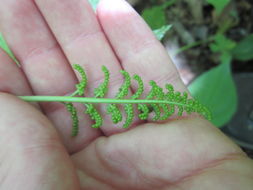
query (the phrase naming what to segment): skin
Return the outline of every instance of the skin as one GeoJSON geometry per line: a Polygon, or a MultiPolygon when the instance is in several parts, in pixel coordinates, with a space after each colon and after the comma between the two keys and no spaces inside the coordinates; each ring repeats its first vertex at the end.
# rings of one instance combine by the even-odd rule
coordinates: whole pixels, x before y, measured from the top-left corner
{"type": "MultiPolygon", "coordinates": [[[[65,95],[75,91],[74,86],[78,79],[71,67],[71,63],[77,63],[85,67],[90,82],[86,92],[86,96],[92,96],[93,89],[103,80],[103,73],[99,72],[101,65],[106,65],[111,72],[111,78],[110,89],[107,97],[112,97],[123,82],[123,78],[119,73],[119,69],[125,69],[131,74],[139,74],[144,81],[155,80],[160,85],[167,83],[172,83],[178,91],[187,91],[164,48],[155,38],[151,31],[137,13],[124,0],[101,0],[95,15],[86,0],[2,0],[0,10],[0,28],[22,67],[18,68],[4,52],[0,50],[0,164],[0,189],[53,190],[77,190],[81,189],[96,190],[148,190],[159,189],[163,190],[205,189],[228,190],[239,189],[250,190],[253,186],[253,162],[243,153],[241,149],[207,121],[196,115],[186,116],[180,118],[174,117],[163,123],[141,122],[135,119],[131,128],[127,130],[114,126],[104,113],[105,121],[100,130],[90,128],[92,121],[82,113],[84,109],[82,105],[78,105],[80,120],[80,131],[78,136],[74,138],[70,137],[71,123],[69,115],[64,106],[58,103],[29,104],[19,99],[13,95],[65,95]]],[[[104,112],[104,106],[100,106],[100,111],[104,112]]],[[[133,92],[136,86],[132,85],[133,92]]]]}

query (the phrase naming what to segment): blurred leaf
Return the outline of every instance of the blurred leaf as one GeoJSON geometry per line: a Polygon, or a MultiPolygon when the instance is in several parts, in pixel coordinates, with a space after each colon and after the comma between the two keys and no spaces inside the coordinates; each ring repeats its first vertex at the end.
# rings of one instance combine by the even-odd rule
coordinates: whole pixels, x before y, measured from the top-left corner
{"type": "Polygon", "coordinates": [[[236,42],[233,41],[227,38],[223,35],[221,34],[219,34],[214,37],[214,43],[212,43],[210,44],[210,48],[212,52],[221,52],[221,53],[225,52],[230,51],[236,46],[236,42]]]}
{"type": "Polygon", "coordinates": [[[99,0],[89,0],[89,1],[92,6],[94,11],[96,10],[97,5],[99,2],[99,0]]]}
{"type": "Polygon", "coordinates": [[[216,14],[220,14],[226,6],[230,1],[231,0],[205,0],[214,7],[216,12],[218,13],[216,14]]]}
{"type": "Polygon", "coordinates": [[[153,30],[156,29],[160,28],[165,25],[166,25],[166,18],[164,8],[161,4],[161,6],[154,6],[150,8],[144,9],[141,15],[147,23],[153,30]]]}
{"type": "Polygon", "coordinates": [[[19,67],[20,65],[19,63],[9,48],[6,41],[5,40],[2,34],[1,33],[0,31],[0,48],[2,48],[13,60],[19,67]]]}
{"type": "Polygon", "coordinates": [[[214,42],[209,45],[211,46],[209,46],[212,52],[219,53],[219,60],[222,62],[220,63],[230,62],[232,58],[231,51],[233,49],[236,47],[236,42],[233,41],[229,39],[225,36],[221,34],[217,34],[214,38],[214,42]]]}
{"type": "Polygon", "coordinates": [[[153,31],[158,40],[162,40],[162,39],[169,30],[171,29],[172,25],[164,25],[166,26],[162,26],[161,28],[154,30],[153,31]]]}
{"type": "Polygon", "coordinates": [[[230,65],[231,57],[227,56],[225,62],[214,68],[206,72],[200,76],[190,84],[189,89],[193,97],[194,97],[209,108],[212,114],[212,123],[218,127],[221,127],[229,121],[235,112],[237,108],[237,97],[236,88],[232,77],[230,65]]]}
{"type": "Polygon", "coordinates": [[[235,59],[242,61],[247,61],[253,59],[253,34],[251,34],[249,35],[239,42],[236,47],[232,50],[232,54],[235,59]]]}
{"type": "Polygon", "coordinates": [[[220,55],[220,59],[221,63],[230,63],[232,59],[232,56],[230,52],[224,52],[220,55]]]}

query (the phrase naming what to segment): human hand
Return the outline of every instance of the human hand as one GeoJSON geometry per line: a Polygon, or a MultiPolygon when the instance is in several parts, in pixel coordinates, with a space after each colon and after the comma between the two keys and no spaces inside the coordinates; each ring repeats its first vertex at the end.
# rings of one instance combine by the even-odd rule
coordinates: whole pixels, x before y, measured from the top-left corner
{"type": "MultiPolygon", "coordinates": [[[[0,153],[1,165],[0,176],[1,182],[0,189],[74,189],[103,189],[188,189],[238,189],[242,187],[249,190],[252,186],[253,170],[252,161],[245,156],[241,150],[208,122],[196,116],[188,116],[181,118],[175,118],[163,124],[155,124],[150,122],[140,123],[137,119],[130,130],[123,132],[123,129],[114,127],[110,121],[105,118],[105,123],[100,130],[90,128],[91,122],[88,117],[83,116],[83,106],[78,107],[80,114],[80,133],[75,139],[70,136],[71,121],[68,113],[63,106],[58,103],[48,103],[32,106],[12,96],[0,93],[0,118],[1,142],[0,153]]],[[[100,70],[101,65],[106,65],[111,71],[111,82],[108,97],[113,96],[123,80],[118,71],[123,68],[131,74],[139,74],[145,81],[154,80],[159,84],[172,83],[179,92],[186,90],[166,52],[140,17],[123,0],[102,0],[98,8],[98,19],[94,14],[88,3],[83,0],[56,0],[52,1],[46,0],[29,1],[25,0],[3,0],[0,9],[0,28],[14,53],[22,65],[22,71],[1,51],[0,56],[0,91],[18,95],[38,94],[43,95],[64,95],[73,92],[77,79],[69,63],[77,63],[85,67],[90,80],[86,95],[91,95],[94,88],[103,79],[103,74],[100,70]]]]}

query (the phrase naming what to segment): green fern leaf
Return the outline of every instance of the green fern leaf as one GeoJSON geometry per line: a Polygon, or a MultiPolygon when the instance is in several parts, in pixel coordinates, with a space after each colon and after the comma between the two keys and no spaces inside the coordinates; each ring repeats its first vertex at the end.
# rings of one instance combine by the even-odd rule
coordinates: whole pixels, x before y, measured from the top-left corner
{"type": "Polygon", "coordinates": [[[101,116],[98,112],[93,104],[85,104],[86,108],[85,113],[89,115],[90,115],[91,119],[95,121],[95,122],[92,126],[92,128],[98,128],[102,126],[103,122],[103,120],[101,116]]]}
{"type": "Polygon", "coordinates": [[[128,72],[127,72],[123,70],[120,71],[125,78],[125,80],[121,87],[120,87],[119,91],[116,96],[116,99],[121,99],[128,95],[128,93],[131,83],[131,78],[128,72]]]}
{"type": "Polygon", "coordinates": [[[124,107],[124,109],[127,115],[126,120],[123,126],[123,128],[128,128],[131,124],[133,122],[134,116],[134,106],[131,104],[125,104],[124,107]]]}
{"type": "Polygon", "coordinates": [[[137,108],[139,111],[140,112],[138,116],[140,118],[138,119],[145,120],[148,118],[149,113],[149,109],[147,105],[145,104],[138,104],[138,107],[137,108]]]}
{"type": "Polygon", "coordinates": [[[74,69],[78,71],[81,76],[81,80],[76,86],[76,90],[71,96],[21,96],[22,99],[31,102],[35,101],[39,102],[52,101],[56,101],[64,103],[68,111],[71,115],[72,121],[72,136],[76,136],[79,130],[78,125],[79,122],[76,109],[72,103],[75,102],[83,103],[86,107],[85,114],[88,114],[92,120],[94,120],[93,128],[97,128],[101,127],[103,123],[103,119],[94,104],[103,103],[107,104],[106,108],[107,114],[111,114],[112,122],[116,124],[122,121],[122,113],[117,104],[123,105],[126,113],[126,119],[123,125],[123,129],[129,127],[132,123],[134,119],[134,105],[136,105],[139,112],[138,117],[142,120],[146,120],[152,111],[154,114],[153,121],[161,120],[165,120],[175,113],[179,116],[182,116],[184,112],[188,114],[195,112],[205,117],[206,119],[211,120],[211,114],[209,110],[197,100],[188,97],[188,93],[184,92],[182,93],[174,91],[174,87],[170,84],[165,84],[166,93],[164,92],[162,87],[158,86],[155,81],[151,80],[149,83],[151,88],[146,97],[141,97],[144,90],[143,82],[140,76],[134,74],[133,79],[138,82],[138,87],[134,94],[131,97],[127,98],[131,84],[131,78],[128,72],[122,70],[121,72],[125,79],[114,98],[104,98],[108,90],[109,80],[110,75],[108,69],[103,65],[102,70],[104,73],[104,81],[94,91],[94,97],[77,97],[75,95],[84,96],[84,91],[87,84],[87,79],[84,69],[78,64],[73,65],[74,69]]]}
{"type": "MultiPolygon", "coordinates": [[[[140,76],[136,75],[135,76],[134,74],[133,79],[137,81],[138,85],[138,89],[136,91],[132,96],[131,98],[134,99],[139,99],[143,93],[144,89],[143,81],[142,80],[140,76]]],[[[149,110],[148,106],[145,104],[139,104],[138,103],[137,108],[139,111],[140,112],[138,116],[141,120],[146,120],[148,118],[149,110]]]]}
{"type": "Polygon", "coordinates": [[[138,88],[134,94],[133,94],[131,98],[134,99],[139,99],[141,96],[144,90],[144,87],[143,82],[140,76],[136,75],[134,75],[133,78],[134,79],[136,80],[138,84],[138,88]]]}
{"type": "Polygon", "coordinates": [[[77,115],[77,111],[75,107],[74,107],[72,103],[64,103],[64,104],[66,107],[67,111],[71,114],[72,124],[72,133],[71,133],[73,137],[76,136],[77,136],[79,129],[78,125],[79,123],[78,117],[77,115]]]}
{"type": "Polygon", "coordinates": [[[76,83],[76,87],[78,94],[78,95],[83,96],[84,94],[84,90],[87,84],[87,79],[86,74],[84,70],[80,65],[76,64],[75,65],[74,63],[73,68],[78,71],[81,77],[81,79],[79,83],[77,85],[76,83]]]}
{"type": "MultiPolygon", "coordinates": [[[[152,80],[149,82],[152,88],[151,89],[149,92],[149,93],[146,98],[148,100],[154,99],[156,97],[157,93],[157,85],[155,81],[152,80]]],[[[161,113],[160,108],[158,104],[153,104],[153,103],[151,104],[152,110],[153,112],[154,110],[155,115],[152,120],[155,121],[159,120],[161,113]]]]}
{"type": "Polygon", "coordinates": [[[108,87],[110,74],[108,69],[104,66],[102,66],[102,70],[104,73],[105,78],[103,83],[97,88],[95,88],[94,92],[94,96],[98,98],[103,98],[107,92],[108,91],[108,87]]]}
{"type": "Polygon", "coordinates": [[[106,110],[107,108],[107,113],[110,114],[111,114],[111,118],[114,124],[118,123],[118,122],[122,121],[122,115],[120,110],[119,109],[116,104],[108,104],[106,110]]]}
{"type": "MultiPolygon", "coordinates": [[[[97,87],[94,91],[94,96],[97,98],[103,98],[106,94],[108,90],[109,79],[110,75],[109,70],[104,66],[102,66],[102,70],[104,73],[104,82],[97,87]]],[[[96,122],[91,126],[94,128],[98,128],[102,126],[103,122],[102,116],[99,113],[93,104],[86,104],[85,103],[86,109],[85,113],[91,116],[89,117],[96,122]]]]}
{"type": "MultiPolygon", "coordinates": [[[[115,98],[117,99],[121,99],[128,95],[128,91],[130,87],[131,83],[131,78],[128,72],[127,72],[123,70],[120,71],[125,78],[125,80],[124,82],[117,93],[115,98]]],[[[107,113],[110,113],[112,116],[112,120],[115,124],[121,121],[122,121],[122,115],[120,110],[116,104],[109,104],[107,107],[107,113]]]]}

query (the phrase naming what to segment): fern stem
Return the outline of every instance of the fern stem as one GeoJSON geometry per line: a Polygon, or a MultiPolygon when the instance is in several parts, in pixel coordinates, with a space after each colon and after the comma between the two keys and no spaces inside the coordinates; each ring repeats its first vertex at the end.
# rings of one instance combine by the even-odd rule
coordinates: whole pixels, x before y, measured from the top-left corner
{"type": "Polygon", "coordinates": [[[72,97],[78,95],[78,91],[73,92],[71,95],[68,95],[72,97]]]}
{"type": "Polygon", "coordinates": [[[73,102],[80,103],[104,103],[109,104],[107,103],[122,104],[153,104],[151,103],[158,104],[171,104],[176,105],[189,107],[190,106],[186,104],[169,101],[163,100],[157,100],[137,99],[117,99],[103,98],[99,98],[81,97],[61,96],[18,96],[23,100],[29,102],[70,102],[75,103],[73,102]]]}

